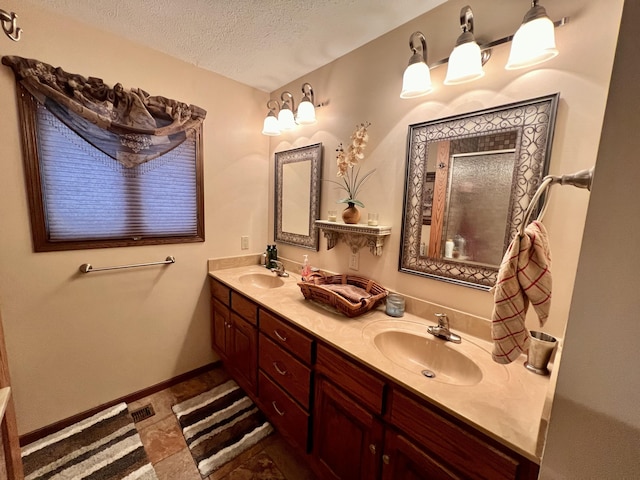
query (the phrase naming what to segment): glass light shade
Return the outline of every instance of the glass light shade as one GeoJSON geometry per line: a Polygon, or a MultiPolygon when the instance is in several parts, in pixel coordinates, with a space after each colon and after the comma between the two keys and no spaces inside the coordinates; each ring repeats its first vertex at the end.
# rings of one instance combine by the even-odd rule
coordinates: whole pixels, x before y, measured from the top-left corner
{"type": "Polygon", "coordinates": [[[270,136],[277,136],[281,134],[278,120],[275,115],[271,110],[267,116],[266,116],[264,121],[263,126],[262,134],[270,136]]]}
{"type": "Polygon", "coordinates": [[[447,73],[444,83],[446,85],[454,85],[472,81],[480,78],[484,76],[484,72],[482,64],[480,46],[474,41],[472,41],[456,46],[449,57],[447,73]]]}
{"type": "Polygon", "coordinates": [[[279,126],[281,130],[290,130],[296,127],[294,116],[290,108],[287,106],[281,109],[278,115],[278,120],[279,126]]]}
{"type": "Polygon", "coordinates": [[[313,105],[309,99],[303,99],[298,106],[297,115],[297,123],[303,125],[308,125],[316,123],[315,109],[313,105]]]}
{"type": "Polygon", "coordinates": [[[427,94],[432,90],[432,86],[429,68],[424,62],[417,62],[409,65],[406,69],[403,76],[403,84],[400,98],[412,98],[421,96],[427,94]]]}
{"type": "Polygon", "coordinates": [[[542,17],[523,23],[515,34],[513,39],[509,58],[505,68],[509,70],[524,68],[542,63],[558,55],[555,42],[554,25],[552,21],[547,17],[542,17]]]}

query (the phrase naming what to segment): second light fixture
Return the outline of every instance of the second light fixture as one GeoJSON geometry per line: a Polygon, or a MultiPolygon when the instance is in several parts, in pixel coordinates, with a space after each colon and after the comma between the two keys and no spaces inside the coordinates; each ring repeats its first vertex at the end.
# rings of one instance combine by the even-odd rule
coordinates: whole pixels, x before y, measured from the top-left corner
{"type": "Polygon", "coordinates": [[[275,136],[279,135],[284,131],[292,130],[298,125],[307,125],[316,123],[315,109],[314,104],[314,95],[312,87],[309,83],[303,83],[302,88],[303,96],[296,111],[293,96],[290,92],[286,91],[281,94],[281,105],[276,99],[271,99],[266,103],[269,111],[264,121],[262,133],[269,136],[275,136]]]}

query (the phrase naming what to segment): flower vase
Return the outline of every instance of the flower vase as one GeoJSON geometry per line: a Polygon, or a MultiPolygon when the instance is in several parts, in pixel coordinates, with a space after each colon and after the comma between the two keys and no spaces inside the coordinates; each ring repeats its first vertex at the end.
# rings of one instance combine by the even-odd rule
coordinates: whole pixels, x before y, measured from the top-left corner
{"type": "Polygon", "coordinates": [[[345,224],[357,224],[360,219],[361,213],[353,203],[348,203],[348,207],[342,212],[342,218],[345,224]]]}

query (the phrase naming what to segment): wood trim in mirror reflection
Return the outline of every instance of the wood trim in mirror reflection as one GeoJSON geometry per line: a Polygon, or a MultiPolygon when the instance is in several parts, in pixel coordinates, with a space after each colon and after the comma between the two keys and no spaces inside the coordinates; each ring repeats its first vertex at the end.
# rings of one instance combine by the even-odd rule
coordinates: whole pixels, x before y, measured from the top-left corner
{"type": "Polygon", "coordinates": [[[440,256],[442,241],[442,234],[444,223],[444,217],[449,166],[450,150],[450,141],[445,141],[437,143],[437,163],[435,175],[434,196],[433,201],[428,256],[432,258],[436,258],[440,256]]]}
{"type": "MultiPolygon", "coordinates": [[[[442,258],[447,226],[447,204],[457,184],[450,176],[456,173],[451,168],[451,155],[481,153],[478,158],[490,153],[500,153],[509,149],[511,160],[515,156],[515,163],[500,168],[513,170],[502,174],[509,197],[508,205],[501,206],[507,213],[506,223],[499,226],[483,225],[476,232],[484,242],[488,236],[482,236],[482,230],[500,229],[500,245],[493,245],[492,249],[504,252],[523,221],[525,210],[548,169],[559,95],[558,93],[479,111],[411,125],[409,127],[401,244],[399,266],[399,271],[488,291],[495,283],[499,266],[480,263],[465,255],[464,258],[442,258]],[[435,170],[434,196],[431,211],[425,211],[424,206],[430,203],[425,197],[428,190],[425,185],[435,170]],[[429,242],[428,249],[422,244],[429,242]]],[[[481,186],[495,181],[496,170],[479,165],[471,171],[472,178],[485,172],[494,172],[481,183],[479,179],[474,192],[481,186]]],[[[477,258],[488,258],[485,254],[477,258]]]]}

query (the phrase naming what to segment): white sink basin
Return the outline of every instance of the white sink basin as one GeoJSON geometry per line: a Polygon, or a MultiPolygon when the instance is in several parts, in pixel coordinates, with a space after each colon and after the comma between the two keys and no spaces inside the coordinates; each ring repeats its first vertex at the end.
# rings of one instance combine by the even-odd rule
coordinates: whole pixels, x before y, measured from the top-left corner
{"type": "Polygon", "coordinates": [[[368,325],[363,332],[365,338],[386,358],[396,365],[425,378],[425,381],[432,381],[451,385],[470,386],[480,383],[486,373],[508,379],[508,374],[504,367],[493,362],[488,351],[472,342],[463,335],[461,344],[455,344],[435,337],[427,332],[427,324],[402,320],[381,320],[368,325]]]}
{"type": "Polygon", "coordinates": [[[256,273],[252,273],[248,274],[245,274],[239,277],[239,282],[246,286],[261,288],[266,289],[271,289],[280,287],[284,285],[284,281],[279,277],[274,274],[256,273]]]}
{"type": "Polygon", "coordinates": [[[455,350],[455,346],[451,346],[439,339],[431,339],[408,332],[390,330],[378,333],[374,339],[374,344],[383,355],[395,363],[410,370],[415,371],[441,382],[460,385],[474,385],[482,381],[482,372],[475,362],[461,353],[455,350]]]}

